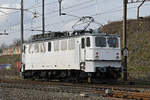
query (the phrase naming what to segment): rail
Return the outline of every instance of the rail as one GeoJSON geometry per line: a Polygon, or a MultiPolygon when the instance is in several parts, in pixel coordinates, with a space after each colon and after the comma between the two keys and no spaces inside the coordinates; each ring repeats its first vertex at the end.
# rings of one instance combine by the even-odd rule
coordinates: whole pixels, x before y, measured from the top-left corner
{"type": "Polygon", "coordinates": [[[150,98],[150,86],[145,86],[127,85],[121,85],[115,84],[117,85],[101,84],[94,84],[78,83],[74,83],[56,82],[43,82],[39,81],[23,80],[8,80],[0,79],[0,87],[5,88],[11,88],[24,89],[28,89],[44,91],[58,92],[75,93],[85,93],[89,95],[94,95],[96,94],[101,95],[105,97],[113,97],[117,98],[132,99],[145,100],[149,100],[150,98]]]}

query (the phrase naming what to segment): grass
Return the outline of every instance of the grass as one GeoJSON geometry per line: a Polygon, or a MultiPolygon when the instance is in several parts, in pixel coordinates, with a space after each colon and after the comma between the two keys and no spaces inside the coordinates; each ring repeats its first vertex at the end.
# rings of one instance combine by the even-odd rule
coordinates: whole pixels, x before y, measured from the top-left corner
{"type": "Polygon", "coordinates": [[[3,76],[7,77],[11,77],[9,78],[16,77],[20,74],[17,72],[16,62],[20,60],[20,56],[18,55],[12,55],[10,56],[0,56],[0,64],[11,64],[11,69],[10,70],[2,69],[0,71],[0,77],[5,77],[3,76]]]}

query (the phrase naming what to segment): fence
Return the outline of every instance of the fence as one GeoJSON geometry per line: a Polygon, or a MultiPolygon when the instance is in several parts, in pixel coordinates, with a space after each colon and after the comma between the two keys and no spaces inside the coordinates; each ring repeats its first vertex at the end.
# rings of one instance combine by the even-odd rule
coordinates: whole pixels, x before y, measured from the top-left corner
{"type": "Polygon", "coordinates": [[[21,51],[20,52],[20,47],[18,45],[17,47],[13,47],[7,48],[2,49],[2,53],[0,53],[0,56],[13,55],[19,55],[21,51]]]}

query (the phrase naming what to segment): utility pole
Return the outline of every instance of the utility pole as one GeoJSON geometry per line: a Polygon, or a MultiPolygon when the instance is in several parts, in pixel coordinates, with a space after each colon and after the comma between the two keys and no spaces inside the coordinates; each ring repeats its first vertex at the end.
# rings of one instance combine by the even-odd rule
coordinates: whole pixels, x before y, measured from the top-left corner
{"type": "Polygon", "coordinates": [[[123,70],[124,68],[123,73],[123,77],[124,81],[127,81],[127,58],[128,54],[127,41],[127,0],[123,0],[123,50],[124,62],[124,66],[123,70]]]}
{"type": "MultiPolygon", "coordinates": [[[[21,46],[20,50],[21,48],[21,53],[20,57],[21,65],[21,67],[23,63],[22,62],[22,56],[23,50],[24,36],[24,20],[23,22],[24,18],[24,4],[23,0],[21,0],[21,10],[20,8],[21,12],[21,46]]],[[[24,68],[23,67],[23,69],[24,69],[24,68]]]]}
{"type": "Polygon", "coordinates": [[[61,10],[61,6],[62,0],[58,0],[59,4],[59,15],[61,16],[62,15],[61,10]]]}
{"type": "Polygon", "coordinates": [[[46,1],[42,0],[42,28],[43,36],[44,38],[45,28],[45,2],[46,1]]]}

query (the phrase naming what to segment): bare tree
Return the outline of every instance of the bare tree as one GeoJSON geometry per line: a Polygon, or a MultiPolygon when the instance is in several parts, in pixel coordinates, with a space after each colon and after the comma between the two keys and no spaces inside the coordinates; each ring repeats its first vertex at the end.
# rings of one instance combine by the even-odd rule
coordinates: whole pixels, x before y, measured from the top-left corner
{"type": "Polygon", "coordinates": [[[4,43],[3,42],[0,46],[0,53],[4,52],[2,51],[3,49],[9,47],[4,43]]]}
{"type": "Polygon", "coordinates": [[[14,39],[13,44],[12,45],[16,46],[20,46],[21,42],[20,39],[14,39]]]}
{"type": "Polygon", "coordinates": [[[7,48],[8,46],[4,43],[2,43],[0,47],[0,49],[7,48]]]}

